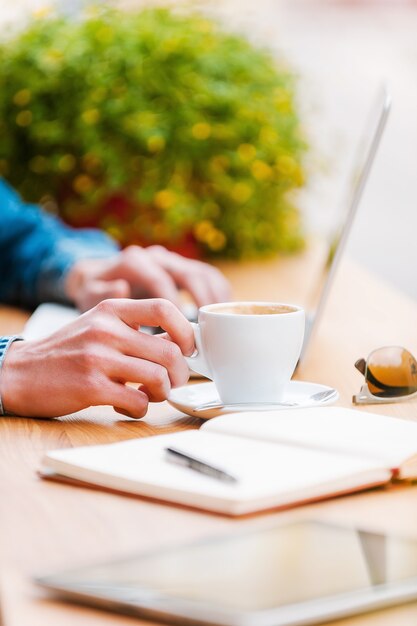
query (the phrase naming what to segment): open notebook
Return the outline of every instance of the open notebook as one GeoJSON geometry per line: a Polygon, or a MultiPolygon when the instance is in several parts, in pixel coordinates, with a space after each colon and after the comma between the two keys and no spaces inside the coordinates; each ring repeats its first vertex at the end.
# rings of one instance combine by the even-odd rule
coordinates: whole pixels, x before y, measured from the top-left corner
{"type": "Polygon", "coordinates": [[[104,488],[172,502],[230,515],[239,515],[272,508],[286,507],[388,483],[393,479],[417,478],[417,423],[343,408],[316,408],[271,412],[230,414],[215,418],[203,424],[200,429],[130,440],[112,444],[51,451],[44,457],[42,475],[48,478],[65,478],[104,488]],[[174,446],[238,477],[237,483],[227,483],[168,462],[165,449],[174,446]]]}

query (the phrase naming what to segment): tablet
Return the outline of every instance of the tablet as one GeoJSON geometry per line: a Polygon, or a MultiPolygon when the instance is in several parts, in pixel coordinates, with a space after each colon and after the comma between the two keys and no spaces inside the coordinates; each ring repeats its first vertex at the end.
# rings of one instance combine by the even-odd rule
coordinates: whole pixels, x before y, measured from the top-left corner
{"type": "Polygon", "coordinates": [[[234,626],[290,626],[312,624],[411,600],[417,598],[417,540],[369,532],[356,528],[346,528],[309,521],[230,534],[222,537],[142,554],[123,560],[86,567],[55,575],[37,578],[37,583],[70,600],[171,623],[234,626]]]}

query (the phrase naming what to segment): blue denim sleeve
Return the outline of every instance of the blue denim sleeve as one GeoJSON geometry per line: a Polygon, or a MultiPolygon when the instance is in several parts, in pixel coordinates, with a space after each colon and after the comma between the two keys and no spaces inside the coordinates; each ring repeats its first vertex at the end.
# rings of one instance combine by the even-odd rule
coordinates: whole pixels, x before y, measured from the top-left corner
{"type": "Polygon", "coordinates": [[[110,257],[117,253],[118,247],[111,239],[99,230],[89,229],[76,230],[69,227],[53,216],[45,213],[38,206],[25,204],[9,185],[0,179],[0,301],[32,308],[45,301],[66,302],[64,283],[66,274],[75,262],[81,259],[110,257]]]}

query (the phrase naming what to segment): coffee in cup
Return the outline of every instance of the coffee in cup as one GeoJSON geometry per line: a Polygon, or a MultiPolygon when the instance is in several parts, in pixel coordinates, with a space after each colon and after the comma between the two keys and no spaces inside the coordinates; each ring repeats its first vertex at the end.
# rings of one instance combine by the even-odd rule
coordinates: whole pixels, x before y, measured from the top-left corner
{"type": "Polygon", "coordinates": [[[265,315],[289,313],[296,310],[295,306],[283,304],[268,304],[253,302],[245,302],[241,303],[230,303],[218,306],[214,312],[218,314],[220,313],[234,315],[232,314],[247,315],[265,315]]]}
{"type": "Polygon", "coordinates": [[[305,317],[303,309],[293,304],[269,302],[236,302],[209,305],[199,308],[198,324],[193,324],[197,354],[187,358],[188,364],[192,370],[213,380],[223,403],[271,403],[280,402],[297,364],[301,351],[304,337],[305,317]]]}

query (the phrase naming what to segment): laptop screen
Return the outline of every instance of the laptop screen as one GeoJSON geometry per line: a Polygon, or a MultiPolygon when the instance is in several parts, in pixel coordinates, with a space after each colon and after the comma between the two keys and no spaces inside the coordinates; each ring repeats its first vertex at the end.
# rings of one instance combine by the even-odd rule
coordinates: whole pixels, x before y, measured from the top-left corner
{"type": "Polygon", "coordinates": [[[386,88],[381,88],[376,97],[370,114],[360,139],[352,165],[344,200],[339,213],[339,219],[334,228],[327,238],[323,264],[316,281],[312,288],[308,298],[306,330],[302,354],[300,360],[304,359],[313,334],[316,330],[331,288],[335,274],[344,250],[377,152],[391,105],[391,98],[386,88]]]}

